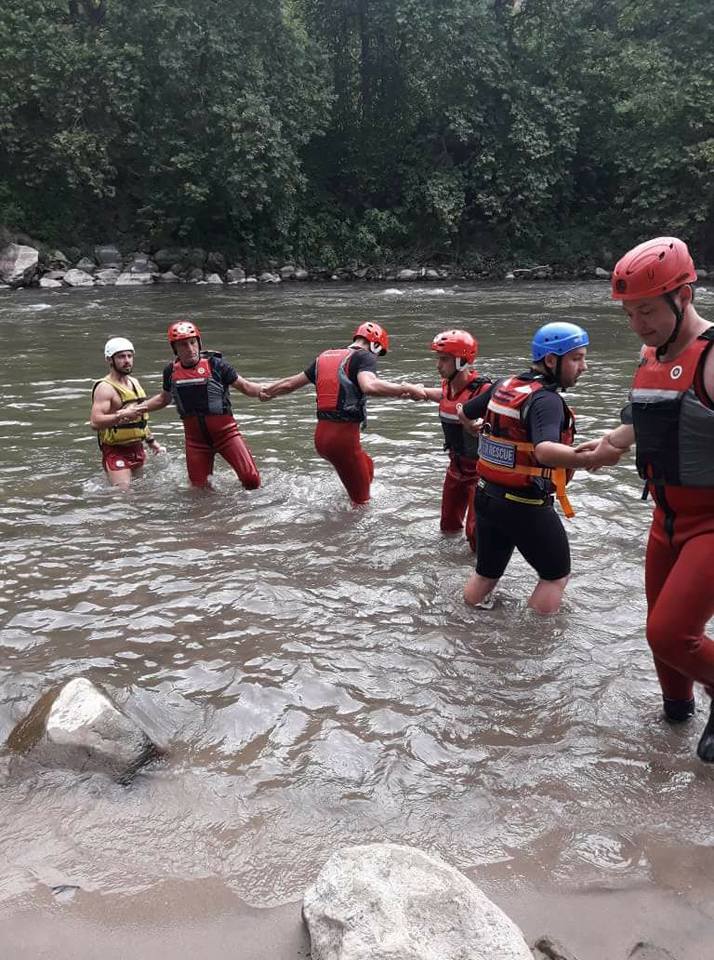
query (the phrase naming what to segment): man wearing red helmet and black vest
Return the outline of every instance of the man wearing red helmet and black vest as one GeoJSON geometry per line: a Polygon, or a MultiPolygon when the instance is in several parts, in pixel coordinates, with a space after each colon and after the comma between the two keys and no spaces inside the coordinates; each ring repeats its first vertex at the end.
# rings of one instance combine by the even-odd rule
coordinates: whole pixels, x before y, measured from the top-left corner
{"type": "Polygon", "coordinates": [[[315,384],[317,405],[317,424],[314,437],[315,447],[319,455],[332,464],[355,506],[369,502],[374,469],[372,458],[361,448],[360,431],[366,420],[366,396],[406,397],[417,400],[426,400],[424,387],[406,383],[396,383],[383,380],[376,376],[377,358],[386,354],[389,346],[389,338],[386,330],[377,323],[365,322],[358,326],[349,347],[323,351],[305,371],[271,384],[260,392],[261,399],[268,399],[292,392],[310,383],[315,384]]]}
{"type": "MultiPolygon", "coordinates": [[[[687,721],[696,711],[692,685],[697,681],[714,697],[714,640],[705,634],[706,625],[714,613],[714,349],[714,326],[696,312],[692,284],[698,278],[687,245],[675,237],[659,237],[639,245],[620,258],[612,275],[612,298],[621,301],[631,327],[643,343],[629,401],[621,415],[622,424],[599,440],[584,444],[599,465],[613,464],[635,443],[637,468],[655,505],[646,553],[645,584],[648,605],[647,632],[663,696],[665,718],[674,723],[687,721]]],[[[714,700],[710,716],[696,750],[704,762],[714,763],[714,700]]]]}
{"type": "Polygon", "coordinates": [[[193,486],[206,487],[213,470],[215,454],[219,454],[231,465],[246,490],[260,487],[260,476],[251,452],[240,433],[232,412],[229,391],[231,387],[250,397],[259,397],[262,386],[242,377],[216,352],[202,350],[200,329],[194,324],[186,320],[171,323],[167,335],[176,359],[164,368],[162,391],[147,401],[143,408],[148,411],[160,409],[173,402],[183,422],[188,475],[193,486]]]}
{"type": "Polygon", "coordinates": [[[440,530],[445,533],[460,533],[464,528],[471,550],[476,551],[476,524],[474,506],[478,439],[464,428],[458,416],[458,407],[490,387],[491,380],[478,374],[471,366],[478,355],[478,342],[468,331],[454,329],[441,332],[434,337],[430,348],[437,353],[437,370],[442,380],[441,388],[426,388],[427,398],[439,403],[439,415],[444,435],[444,448],[450,455],[442,492],[440,530]]]}

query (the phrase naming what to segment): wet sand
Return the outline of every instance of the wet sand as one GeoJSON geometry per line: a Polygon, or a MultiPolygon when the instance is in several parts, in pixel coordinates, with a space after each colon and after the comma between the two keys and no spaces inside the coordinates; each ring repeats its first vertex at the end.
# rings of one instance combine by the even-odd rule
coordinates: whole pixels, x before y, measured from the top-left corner
{"type": "MultiPolygon", "coordinates": [[[[209,879],[190,882],[173,881],[133,897],[118,897],[80,890],[54,893],[48,888],[30,901],[4,903],[0,908],[0,956],[22,960],[126,960],[181,960],[198,956],[206,960],[221,960],[229,957],[241,960],[310,960],[309,940],[300,917],[300,901],[261,910],[247,906],[219,882],[209,879]]],[[[509,895],[501,891],[486,891],[522,929],[529,944],[545,933],[560,941],[580,960],[625,960],[635,943],[645,939],[669,950],[676,960],[711,960],[714,931],[714,900],[699,890],[696,899],[647,888],[574,893],[522,891],[509,895]]]]}

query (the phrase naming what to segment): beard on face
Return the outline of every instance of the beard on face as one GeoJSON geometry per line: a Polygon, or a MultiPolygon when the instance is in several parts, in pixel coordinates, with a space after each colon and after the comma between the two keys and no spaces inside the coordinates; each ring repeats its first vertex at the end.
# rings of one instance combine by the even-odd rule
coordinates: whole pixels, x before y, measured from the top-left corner
{"type": "Polygon", "coordinates": [[[130,374],[133,369],[133,360],[124,361],[124,363],[119,367],[112,357],[111,363],[114,370],[118,373],[123,375],[130,374]]]}

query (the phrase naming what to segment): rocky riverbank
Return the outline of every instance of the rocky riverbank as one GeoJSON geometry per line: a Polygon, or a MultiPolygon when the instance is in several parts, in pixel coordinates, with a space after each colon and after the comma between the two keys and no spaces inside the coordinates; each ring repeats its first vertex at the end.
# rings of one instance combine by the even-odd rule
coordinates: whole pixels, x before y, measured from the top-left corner
{"type": "Polygon", "coordinates": [[[151,251],[122,252],[115,243],[101,244],[79,256],[58,249],[46,250],[28,243],[10,242],[0,249],[0,289],[8,290],[34,286],[46,289],[74,287],[119,286],[145,286],[155,284],[230,285],[246,287],[287,282],[328,281],[434,282],[487,280],[528,281],[567,279],[608,279],[611,273],[604,267],[552,264],[509,265],[494,261],[479,266],[415,264],[409,266],[350,263],[336,269],[320,266],[270,260],[259,266],[239,263],[220,252],[194,248],[163,248],[151,251]]]}

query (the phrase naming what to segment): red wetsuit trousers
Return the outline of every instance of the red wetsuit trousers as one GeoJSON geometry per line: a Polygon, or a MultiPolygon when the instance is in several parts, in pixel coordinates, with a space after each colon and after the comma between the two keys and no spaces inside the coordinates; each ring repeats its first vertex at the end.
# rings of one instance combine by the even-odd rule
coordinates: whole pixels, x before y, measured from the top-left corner
{"type": "Polygon", "coordinates": [[[374,468],[372,458],[362,449],[360,441],[360,423],[352,422],[318,420],[314,437],[315,448],[319,455],[333,465],[353,504],[357,505],[368,502],[370,498],[370,486],[373,478],[374,468]]]}
{"type": "Polygon", "coordinates": [[[714,511],[708,516],[677,514],[674,523],[674,535],[671,540],[665,528],[665,513],[656,507],[646,553],[645,583],[648,606],[647,638],[653,654],[660,684],[665,699],[688,700],[693,696],[693,680],[706,686],[710,695],[714,695],[714,641],[704,633],[707,623],[714,614],[714,511]]]}
{"type": "Polygon", "coordinates": [[[246,489],[254,489],[260,487],[260,476],[250,450],[239,431],[235,420],[231,414],[224,415],[190,416],[183,420],[184,427],[187,470],[192,486],[205,487],[208,483],[208,478],[213,472],[215,454],[219,453],[233,469],[246,489]]]}
{"type": "Polygon", "coordinates": [[[476,468],[476,460],[451,454],[445,477],[442,492],[440,529],[444,532],[460,532],[466,523],[465,533],[471,549],[476,551],[476,518],[475,514],[476,468]]]}

